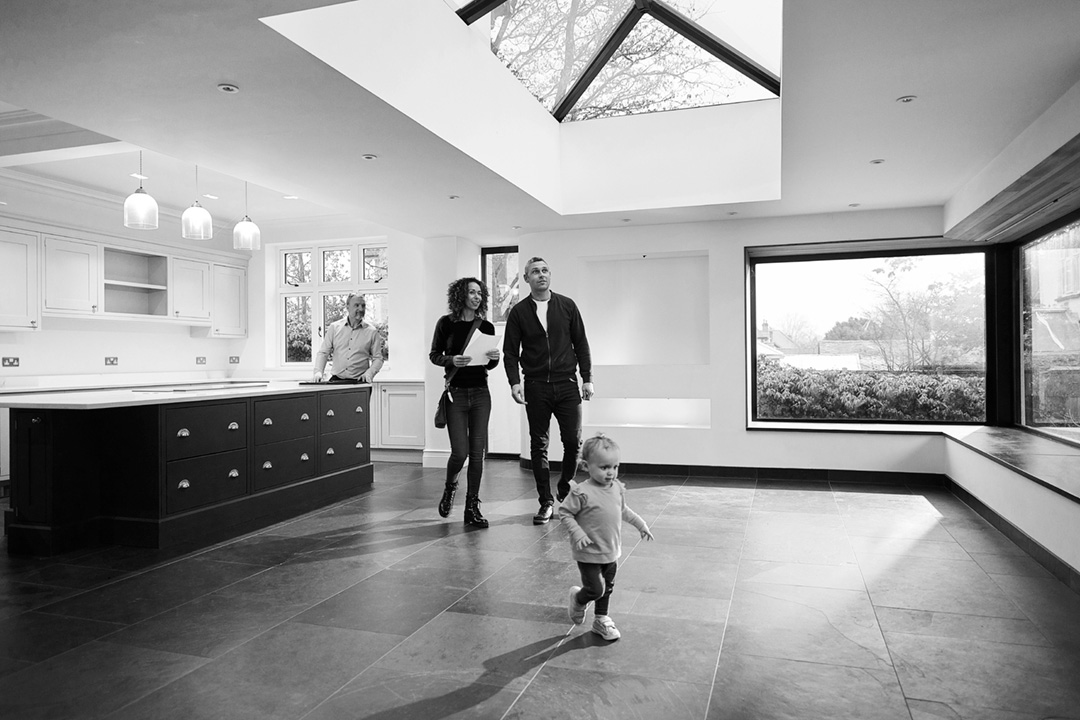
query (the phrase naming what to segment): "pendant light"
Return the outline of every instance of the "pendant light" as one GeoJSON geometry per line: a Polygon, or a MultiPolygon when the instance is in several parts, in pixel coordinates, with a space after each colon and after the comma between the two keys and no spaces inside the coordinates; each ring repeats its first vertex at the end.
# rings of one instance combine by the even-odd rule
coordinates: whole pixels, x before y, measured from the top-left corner
{"type": "Polygon", "coordinates": [[[139,151],[139,176],[140,186],[124,201],[124,226],[133,229],[158,229],[158,205],[154,198],[145,191],[142,186],[143,174],[142,151],[139,151]]]}
{"type": "Polygon", "coordinates": [[[212,239],[213,235],[212,219],[208,211],[200,206],[198,199],[198,168],[196,164],[195,171],[196,199],[192,206],[186,209],[182,215],[182,238],[192,240],[207,240],[212,239]]]}
{"type": "Polygon", "coordinates": [[[233,235],[233,249],[259,250],[261,247],[261,234],[260,230],[256,224],[252,222],[248,214],[248,184],[245,180],[245,215],[242,221],[238,222],[234,228],[233,235]]]}

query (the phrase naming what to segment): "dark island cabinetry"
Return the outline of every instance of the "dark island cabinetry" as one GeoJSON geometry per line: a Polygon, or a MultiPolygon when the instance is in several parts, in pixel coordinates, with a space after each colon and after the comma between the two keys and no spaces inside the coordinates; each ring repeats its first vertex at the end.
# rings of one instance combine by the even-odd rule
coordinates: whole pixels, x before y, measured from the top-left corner
{"type": "Polygon", "coordinates": [[[193,548],[219,542],[368,490],[374,478],[369,446],[369,386],[304,392],[100,408],[12,408],[12,503],[5,517],[9,553],[47,555],[103,542],[157,548],[193,548]]]}

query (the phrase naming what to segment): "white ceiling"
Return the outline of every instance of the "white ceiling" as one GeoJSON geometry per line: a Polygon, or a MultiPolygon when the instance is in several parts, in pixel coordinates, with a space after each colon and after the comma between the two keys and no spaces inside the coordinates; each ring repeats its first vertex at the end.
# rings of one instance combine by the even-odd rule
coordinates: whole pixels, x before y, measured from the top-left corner
{"type": "MultiPolygon", "coordinates": [[[[517,234],[544,230],[660,223],[850,211],[852,202],[864,209],[940,206],[1080,78],[1080,3],[1075,0],[818,0],[785,3],[782,84],[782,199],[778,201],[561,216],[267,27],[259,18],[334,4],[325,0],[263,0],[259,2],[110,0],[4,0],[0,8],[0,175],[66,184],[121,198],[137,187],[138,150],[144,147],[145,186],[163,207],[178,213],[194,199],[194,165],[199,165],[199,192],[220,195],[217,201],[199,198],[219,222],[231,224],[243,215],[243,180],[250,181],[250,213],[271,242],[273,223],[317,223],[346,215],[423,237],[460,236],[485,244],[509,242],[517,234]],[[59,122],[76,148],[57,140],[47,152],[3,133],[3,119],[34,118],[36,113],[59,122]],[[240,93],[227,96],[216,88],[224,82],[238,84],[240,93]],[[919,96],[912,104],[895,102],[903,95],[919,96]]],[[[428,1],[452,13],[444,0],[428,1]]]]}

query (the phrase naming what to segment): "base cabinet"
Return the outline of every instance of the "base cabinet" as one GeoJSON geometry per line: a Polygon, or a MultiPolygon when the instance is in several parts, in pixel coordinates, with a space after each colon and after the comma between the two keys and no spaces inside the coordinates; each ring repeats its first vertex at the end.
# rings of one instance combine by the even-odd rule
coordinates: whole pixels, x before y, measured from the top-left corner
{"type": "Polygon", "coordinates": [[[49,555],[102,542],[157,548],[193,548],[222,541],[368,490],[374,480],[369,448],[369,387],[276,396],[86,410],[11,410],[12,482],[11,508],[5,518],[9,554],[49,555]]]}

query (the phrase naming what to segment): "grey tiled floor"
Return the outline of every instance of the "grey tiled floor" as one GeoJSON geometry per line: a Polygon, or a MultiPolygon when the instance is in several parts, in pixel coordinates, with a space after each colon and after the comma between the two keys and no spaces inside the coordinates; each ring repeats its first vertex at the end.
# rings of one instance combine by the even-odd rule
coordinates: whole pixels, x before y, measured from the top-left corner
{"type": "Polygon", "coordinates": [[[532,526],[535,503],[531,477],[511,462],[489,462],[482,495],[490,530],[465,530],[459,503],[449,521],[434,512],[443,472],[404,464],[378,464],[374,491],[230,543],[182,556],[111,547],[49,559],[0,558],[0,718],[282,718],[571,718],[915,720],[1025,720],[1080,717],[1080,599],[953,496],[939,489],[627,476],[631,505],[652,525],[657,541],[640,543],[630,527],[610,611],[624,635],[614,644],[603,641],[566,618],[566,590],[578,577],[559,525],[532,526]]]}

